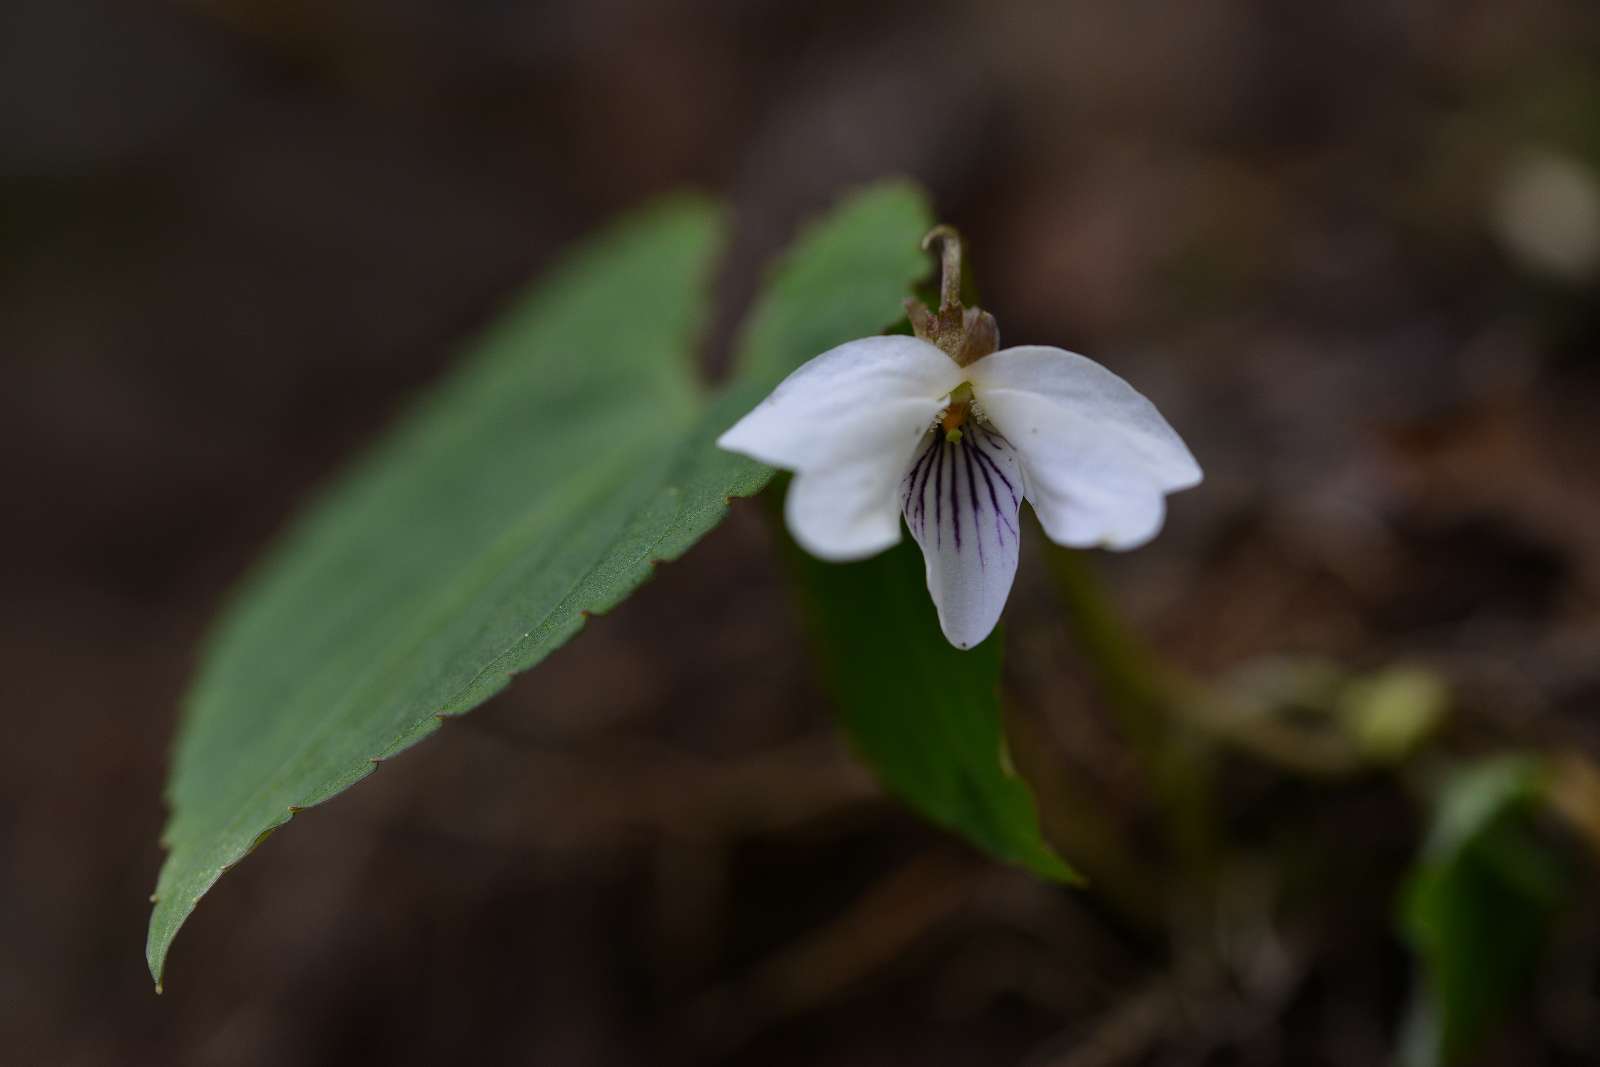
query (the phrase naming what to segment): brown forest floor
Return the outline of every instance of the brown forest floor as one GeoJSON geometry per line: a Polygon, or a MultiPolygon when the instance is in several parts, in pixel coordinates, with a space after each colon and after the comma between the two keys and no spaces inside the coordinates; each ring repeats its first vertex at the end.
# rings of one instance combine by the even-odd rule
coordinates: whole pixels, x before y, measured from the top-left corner
{"type": "MultiPolygon", "coordinates": [[[[1414,806],[1390,780],[1301,783],[1227,756],[1226,833],[1284,861],[1229,873],[1238,916],[1196,919],[1237,940],[1233,971],[1206,976],[1103,891],[1059,892],[986,862],[882,798],[833,733],[757,505],[744,505],[696,551],[491,704],[277,837],[217,888],[180,939],[159,1001],[143,967],[146,896],[156,877],[165,751],[197,642],[225,591],[301,498],[446,364],[451,347],[561,248],[624,206],[685,183],[728,194],[739,212],[711,366],[764,258],[845,186],[889,172],[917,175],[968,237],[985,298],[1007,340],[1059,344],[1101,357],[1156,398],[1208,469],[1206,486],[1175,501],[1168,533],[1145,551],[1099,562],[1118,604],[1178,664],[1213,677],[1280,655],[1328,657],[1362,670],[1405,658],[1440,670],[1457,694],[1452,729],[1468,748],[1536,744],[1600,754],[1600,366],[1594,275],[1561,274],[1508,234],[1507,198],[1551,153],[1600,174],[1600,8],[1580,0],[1336,3],[707,3],[688,15],[642,0],[595,4],[197,0],[139,8],[109,0],[11,0],[0,29],[0,461],[10,503],[0,527],[0,662],[9,707],[0,770],[0,1041],[15,1064],[540,1062],[549,1064],[1360,1065],[1383,1063],[1412,983],[1392,900],[1420,833],[1414,806]],[[1298,904],[1306,869],[1335,879],[1298,904]]],[[[1029,557],[1009,614],[1013,702],[1138,846],[1156,817],[1029,557]]],[[[1484,1063],[1593,1064],[1600,1056],[1600,915],[1568,914],[1539,995],[1511,1021],[1484,1063]]]]}

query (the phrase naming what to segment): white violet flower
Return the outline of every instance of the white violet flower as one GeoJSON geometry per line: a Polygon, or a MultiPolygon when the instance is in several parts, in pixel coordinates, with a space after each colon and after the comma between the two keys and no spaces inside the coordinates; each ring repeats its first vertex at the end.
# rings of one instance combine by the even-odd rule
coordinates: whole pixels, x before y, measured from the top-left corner
{"type": "Polygon", "coordinates": [[[788,529],[803,548],[821,559],[841,562],[871,557],[901,540],[901,518],[924,554],[928,587],[945,637],[961,650],[976,646],[994,629],[1012,585],[1019,556],[1019,504],[1027,498],[1050,540],[1071,547],[1135,548],[1155,537],[1164,522],[1165,494],[1198,485],[1203,473],[1181,439],[1149,401],[1121,378],[1084,356],[1053,347],[1027,346],[1000,349],[993,317],[959,303],[961,243],[953,230],[940,226],[923,243],[943,240],[942,302],[937,315],[916,301],[906,301],[915,336],[875,336],[847,342],[808,361],[717,440],[720,447],[795,473],[784,508],[788,529]]]}

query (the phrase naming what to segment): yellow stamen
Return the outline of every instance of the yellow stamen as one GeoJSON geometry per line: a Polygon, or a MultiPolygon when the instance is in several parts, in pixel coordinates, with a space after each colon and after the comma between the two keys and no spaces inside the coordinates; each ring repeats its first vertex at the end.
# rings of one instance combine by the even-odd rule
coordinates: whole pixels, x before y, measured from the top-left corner
{"type": "Polygon", "coordinates": [[[960,430],[967,420],[969,413],[969,406],[967,402],[961,401],[951,404],[945,411],[941,419],[941,424],[949,440],[959,440],[960,430]],[[956,437],[950,437],[952,433],[956,437]]]}
{"type": "Polygon", "coordinates": [[[970,383],[963,382],[950,393],[950,403],[940,416],[940,424],[944,432],[946,441],[953,443],[961,441],[963,427],[971,416],[971,408],[973,393],[970,383]]]}

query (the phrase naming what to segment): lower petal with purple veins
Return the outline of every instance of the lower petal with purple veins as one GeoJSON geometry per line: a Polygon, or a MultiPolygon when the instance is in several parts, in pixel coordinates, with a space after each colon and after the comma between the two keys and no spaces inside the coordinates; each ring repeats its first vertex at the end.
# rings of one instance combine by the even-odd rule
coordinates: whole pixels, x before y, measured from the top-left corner
{"type": "Polygon", "coordinates": [[[995,627],[1015,577],[1019,548],[1018,511],[1023,494],[1022,471],[1015,452],[1004,438],[984,425],[969,425],[957,441],[949,441],[937,426],[921,442],[900,487],[905,523],[924,554],[928,585],[945,636],[958,648],[969,648],[981,642],[995,627]]]}

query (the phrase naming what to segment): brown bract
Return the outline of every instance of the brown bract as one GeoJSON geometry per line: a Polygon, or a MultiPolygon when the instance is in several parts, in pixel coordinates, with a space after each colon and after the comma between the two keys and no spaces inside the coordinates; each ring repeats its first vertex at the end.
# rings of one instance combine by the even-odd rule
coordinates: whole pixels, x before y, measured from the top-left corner
{"type": "Polygon", "coordinates": [[[992,315],[977,307],[965,308],[960,301],[962,243],[958,231],[946,224],[940,224],[923,238],[923,249],[931,248],[935,241],[940,242],[942,268],[940,305],[936,313],[915,298],[906,298],[905,307],[915,335],[937,346],[959,365],[964,367],[999,349],[998,325],[992,315]]]}

